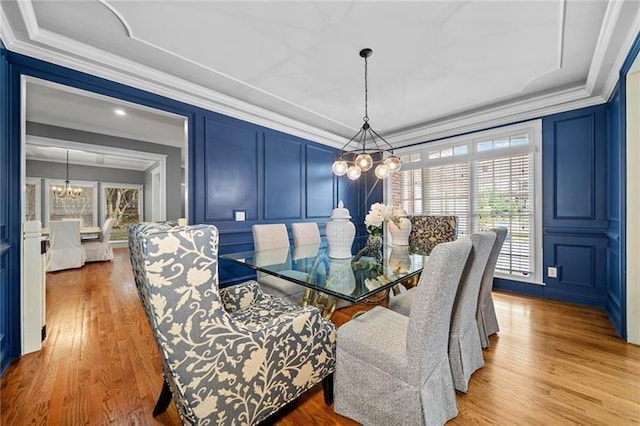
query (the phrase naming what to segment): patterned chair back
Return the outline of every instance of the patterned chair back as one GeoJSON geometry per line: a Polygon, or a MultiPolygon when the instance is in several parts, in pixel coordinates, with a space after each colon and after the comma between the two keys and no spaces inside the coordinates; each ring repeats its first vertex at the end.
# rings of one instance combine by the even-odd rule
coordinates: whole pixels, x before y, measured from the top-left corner
{"type": "Polygon", "coordinates": [[[409,252],[425,255],[429,255],[436,245],[445,242],[450,242],[457,239],[458,221],[456,216],[415,215],[417,216],[409,216],[412,226],[411,232],[409,236],[409,252]]]}
{"type": "Polygon", "coordinates": [[[218,229],[211,225],[200,225],[177,227],[172,224],[140,224],[129,227],[130,256],[139,293],[163,361],[164,374],[180,416],[184,424],[223,425],[258,423],[334,371],[335,327],[322,319],[317,309],[296,307],[278,299],[267,298],[262,302],[247,306],[230,313],[225,308],[224,296],[230,288],[218,289],[218,229]]]}

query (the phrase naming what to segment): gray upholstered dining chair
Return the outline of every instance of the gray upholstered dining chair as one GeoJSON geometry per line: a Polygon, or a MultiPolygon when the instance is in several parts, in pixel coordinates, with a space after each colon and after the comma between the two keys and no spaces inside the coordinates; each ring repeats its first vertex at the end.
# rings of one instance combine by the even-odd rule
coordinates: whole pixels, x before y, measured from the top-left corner
{"type": "Polygon", "coordinates": [[[218,229],[211,225],[175,226],[171,224],[137,224],[129,228],[129,242],[136,285],[163,362],[165,385],[153,415],[164,412],[172,396],[184,424],[209,425],[255,424],[262,421],[320,381],[325,385],[325,401],[331,402],[333,373],[335,366],[335,327],[321,316],[316,308],[295,306],[280,298],[275,298],[262,293],[255,280],[222,289],[218,288],[218,229]]]}
{"type": "MultiPolygon", "coordinates": [[[[272,263],[271,255],[276,253],[277,249],[282,249],[282,253],[287,252],[290,246],[288,233],[285,224],[257,224],[252,226],[252,230],[255,250],[264,252],[270,251],[263,256],[265,264],[272,263]]],[[[296,304],[301,304],[304,297],[305,287],[295,283],[258,271],[257,274],[257,280],[265,292],[276,297],[282,297],[296,304]]],[[[283,264],[282,269],[290,269],[291,266],[283,264]]],[[[291,259],[286,257],[284,261],[290,263],[291,259]]]]}
{"type": "Polygon", "coordinates": [[[506,227],[498,227],[491,230],[496,233],[496,239],[491,252],[482,280],[478,302],[476,317],[482,348],[489,348],[489,337],[499,331],[499,327],[492,296],[493,279],[498,258],[508,231],[506,227]]]}
{"type": "MultiPolygon", "coordinates": [[[[475,318],[481,280],[496,237],[494,232],[480,232],[471,235],[472,249],[457,292],[453,309],[448,348],[449,360],[456,390],[467,393],[470,376],[484,365],[481,343],[477,332],[478,326],[475,318]]],[[[404,315],[410,315],[411,310],[416,301],[416,288],[412,288],[406,292],[390,300],[389,308],[404,315]]]]}
{"type": "Polygon", "coordinates": [[[382,307],[377,307],[350,321],[338,329],[336,352],[335,403],[334,407],[336,412],[366,425],[431,425],[442,424],[457,415],[456,397],[448,359],[447,348],[452,309],[458,285],[471,249],[471,242],[468,238],[438,245],[432,252],[425,266],[419,285],[415,289],[415,304],[408,317],[382,307]]]}

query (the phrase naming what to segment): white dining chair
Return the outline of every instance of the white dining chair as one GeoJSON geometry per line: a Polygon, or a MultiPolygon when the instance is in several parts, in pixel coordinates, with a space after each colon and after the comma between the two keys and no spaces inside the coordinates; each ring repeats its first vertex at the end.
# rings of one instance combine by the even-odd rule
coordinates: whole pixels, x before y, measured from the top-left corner
{"type": "Polygon", "coordinates": [[[103,261],[111,261],[114,257],[110,242],[110,236],[114,225],[116,221],[114,218],[108,218],[103,225],[99,239],[93,240],[83,241],[82,245],[86,252],[86,262],[103,261]]]}
{"type": "MultiPolygon", "coordinates": [[[[270,251],[280,249],[287,253],[290,246],[288,234],[285,224],[261,224],[252,226],[255,251],[270,251]]],[[[257,280],[264,292],[272,295],[276,297],[282,297],[296,304],[300,304],[303,298],[305,287],[295,283],[258,271],[257,274],[257,280]]],[[[288,256],[283,260],[289,264],[282,264],[282,269],[290,269],[291,258],[288,256]]],[[[256,262],[257,266],[272,264],[272,258],[264,262],[256,262]]]]}
{"type": "Polygon", "coordinates": [[[83,221],[84,220],[80,217],[77,217],[73,218],[63,218],[60,220],[65,221],[78,221],[80,225],[80,229],[81,228],[84,226],[83,221]]]}
{"type": "Polygon", "coordinates": [[[292,223],[291,227],[293,235],[294,245],[299,246],[315,244],[321,244],[321,239],[317,223],[313,222],[302,222],[300,223],[292,223]]]}
{"type": "Polygon", "coordinates": [[[73,221],[49,221],[50,239],[50,246],[46,253],[46,271],[49,272],[81,267],[85,264],[86,254],[80,238],[80,222],[77,220],[73,221]]]}

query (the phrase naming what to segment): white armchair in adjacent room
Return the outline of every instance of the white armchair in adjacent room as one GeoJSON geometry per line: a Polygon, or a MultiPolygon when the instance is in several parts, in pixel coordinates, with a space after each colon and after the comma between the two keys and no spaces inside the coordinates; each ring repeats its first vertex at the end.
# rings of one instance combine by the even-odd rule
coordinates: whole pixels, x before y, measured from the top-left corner
{"type": "Polygon", "coordinates": [[[86,262],[103,261],[109,261],[113,259],[113,252],[110,243],[110,237],[113,227],[116,222],[114,218],[108,218],[103,225],[101,232],[100,238],[96,240],[89,240],[82,243],[82,247],[86,250],[86,262]]]}
{"type": "Polygon", "coordinates": [[[46,271],[48,272],[81,267],[84,265],[86,257],[85,251],[80,239],[80,222],[76,220],[72,221],[49,221],[50,239],[50,246],[46,254],[46,271]]]}

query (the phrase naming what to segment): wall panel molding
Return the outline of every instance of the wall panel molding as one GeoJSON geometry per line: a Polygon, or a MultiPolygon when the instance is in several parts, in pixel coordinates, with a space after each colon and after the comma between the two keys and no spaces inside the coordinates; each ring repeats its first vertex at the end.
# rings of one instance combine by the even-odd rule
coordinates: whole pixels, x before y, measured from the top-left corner
{"type": "Polygon", "coordinates": [[[258,195],[256,189],[258,182],[258,134],[255,129],[243,127],[215,120],[211,118],[205,118],[204,151],[203,165],[204,171],[204,193],[206,197],[204,217],[205,222],[234,221],[234,210],[247,210],[247,220],[256,220],[258,216],[258,195]]]}
{"type": "Polygon", "coordinates": [[[304,174],[305,153],[302,141],[265,131],[263,138],[264,159],[263,174],[264,195],[263,214],[264,219],[268,221],[276,220],[303,219],[303,201],[306,192],[304,174]]]}

